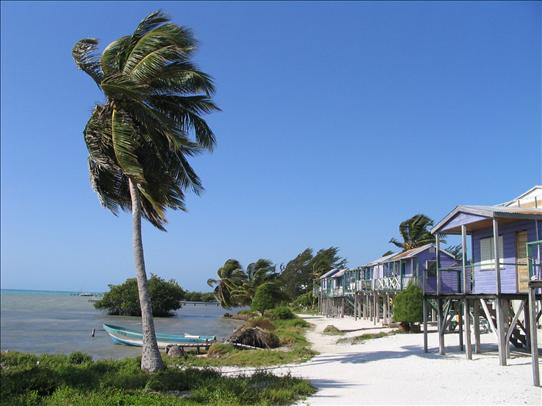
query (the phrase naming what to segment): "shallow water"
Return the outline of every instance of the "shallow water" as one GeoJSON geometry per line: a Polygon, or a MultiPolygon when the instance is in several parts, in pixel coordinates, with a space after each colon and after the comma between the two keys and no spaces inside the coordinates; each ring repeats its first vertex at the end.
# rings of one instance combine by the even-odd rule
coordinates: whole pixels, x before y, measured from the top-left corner
{"type": "MultiPolygon", "coordinates": [[[[141,330],[140,318],[135,317],[111,316],[95,309],[89,300],[94,298],[75,296],[67,292],[26,291],[2,290],[0,294],[1,305],[0,346],[2,350],[23,351],[38,353],[69,353],[75,351],[81,351],[89,354],[95,358],[121,358],[140,354],[139,348],[113,344],[110,338],[103,330],[102,323],[109,323],[141,330]],[[95,337],[90,337],[91,329],[96,329],[95,337]]],[[[201,335],[215,335],[219,337],[228,336],[241,322],[222,318],[223,314],[228,311],[214,304],[202,305],[188,304],[177,311],[172,318],[155,318],[156,330],[161,333],[180,334],[187,333],[201,335]]]]}

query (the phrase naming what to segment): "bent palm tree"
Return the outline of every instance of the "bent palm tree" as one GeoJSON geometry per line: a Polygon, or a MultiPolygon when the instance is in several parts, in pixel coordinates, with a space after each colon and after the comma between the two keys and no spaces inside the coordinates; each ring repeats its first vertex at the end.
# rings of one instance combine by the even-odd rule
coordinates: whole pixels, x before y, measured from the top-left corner
{"type": "Polygon", "coordinates": [[[431,234],[430,229],[433,225],[433,220],[422,214],[417,214],[411,218],[402,222],[399,227],[403,242],[399,241],[393,237],[389,242],[405,251],[435,242],[435,236],[431,234]]]}
{"type": "Polygon", "coordinates": [[[224,308],[230,308],[239,304],[239,301],[236,295],[239,290],[245,283],[247,279],[247,275],[243,270],[241,264],[236,260],[232,259],[228,259],[221,268],[217,271],[218,279],[208,279],[207,283],[210,287],[214,287],[214,293],[215,297],[224,308]]]}
{"type": "Polygon", "coordinates": [[[132,212],[133,245],[142,318],[143,342],[141,369],[152,371],[163,369],[163,364],[156,342],[150,297],[148,292],[141,233],[141,216],[160,230],[165,230],[167,208],[184,210],[185,190],[190,189],[198,194],[203,190],[200,180],[186,159],[204,150],[211,150],[215,143],[214,134],[200,115],[218,110],[211,98],[214,88],[211,78],[197,69],[190,59],[197,45],[189,29],[173,24],[162,12],[154,12],[141,21],[132,35],[124,36],[108,45],[100,56],[96,53],[98,40],[90,38],[80,40],[73,48],[72,54],[77,65],[94,80],[106,97],[105,102],[96,106],[84,130],[84,137],[89,153],[88,161],[91,184],[103,205],[116,215],[119,209],[132,212]]]}
{"type": "Polygon", "coordinates": [[[278,278],[278,273],[276,273],[276,267],[269,259],[260,259],[255,262],[248,265],[246,273],[246,279],[245,283],[233,292],[239,304],[246,305],[250,305],[257,289],[263,283],[272,281],[278,278]]]}

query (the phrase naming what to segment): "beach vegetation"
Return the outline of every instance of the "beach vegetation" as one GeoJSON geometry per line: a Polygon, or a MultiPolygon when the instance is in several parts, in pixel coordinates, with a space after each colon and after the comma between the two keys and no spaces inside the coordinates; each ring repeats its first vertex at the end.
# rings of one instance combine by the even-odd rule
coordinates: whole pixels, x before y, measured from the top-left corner
{"type": "Polygon", "coordinates": [[[261,285],[257,287],[256,291],[251,304],[251,308],[259,312],[263,315],[265,311],[271,309],[275,307],[285,300],[285,296],[282,292],[279,285],[274,282],[266,282],[261,285]]]}
{"type": "Polygon", "coordinates": [[[141,370],[139,357],[120,360],[102,360],[73,364],[67,355],[35,355],[11,352],[0,354],[0,397],[2,405],[58,405],[73,406],[132,405],[178,405],[182,406],[197,405],[286,405],[295,403],[313,394],[315,390],[308,381],[288,375],[280,377],[264,372],[257,372],[251,376],[242,376],[229,377],[207,368],[201,369],[172,367],[154,374],[150,374],[141,370]]]}
{"type": "Polygon", "coordinates": [[[349,343],[353,345],[357,344],[361,344],[369,340],[391,336],[397,334],[399,330],[391,330],[393,331],[385,332],[371,333],[367,333],[352,337],[344,337],[337,340],[337,344],[349,343]]]}
{"type": "Polygon", "coordinates": [[[156,340],[150,296],[145,268],[141,228],[142,217],[159,230],[165,230],[167,209],[185,210],[185,195],[188,190],[198,194],[203,190],[201,181],[189,162],[189,158],[205,150],[211,151],[215,144],[215,135],[202,116],[218,109],[211,98],[215,90],[211,77],[197,68],[191,60],[198,44],[189,29],[172,23],[164,13],[157,11],[145,17],[131,35],[123,36],[107,46],[102,53],[98,53],[98,39],[84,38],[76,43],[72,51],[76,65],[92,79],[105,96],[105,101],[96,105],[83,131],[88,153],[88,166],[91,184],[103,206],[116,215],[119,210],[132,211],[132,239],[143,334],[141,368],[148,371],[157,371],[164,368],[156,340]]]}
{"type": "Polygon", "coordinates": [[[412,323],[417,323],[422,321],[423,315],[423,293],[422,289],[413,283],[409,283],[409,285],[402,291],[397,294],[394,301],[394,307],[393,318],[395,322],[400,322],[403,330],[410,331],[412,323]]]}
{"type": "Polygon", "coordinates": [[[279,319],[280,320],[294,319],[295,315],[292,311],[288,306],[278,306],[266,312],[271,319],[275,320],[279,319]]]}
{"type": "MultiPolygon", "coordinates": [[[[124,283],[117,285],[109,285],[109,291],[105,293],[103,297],[93,304],[98,309],[105,309],[110,315],[137,316],[141,316],[141,308],[139,304],[139,299],[137,282],[136,278],[129,278],[124,283]]],[[[178,284],[175,280],[166,280],[152,274],[148,281],[148,291],[150,296],[152,309],[152,315],[158,317],[164,317],[171,316],[173,311],[181,308],[182,302],[185,298],[185,292],[178,284]]]]}
{"type": "Polygon", "coordinates": [[[262,367],[307,361],[317,354],[310,348],[310,344],[305,336],[305,332],[311,325],[297,316],[293,319],[281,320],[271,320],[274,328],[270,330],[279,339],[280,348],[264,349],[243,349],[226,344],[227,347],[223,347],[224,344],[217,344],[218,348],[216,353],[211,357],[197,357],[191,355],[185,358],[167,358],[168,365],[186,367],[192,366],[205,367],[232,366],[239,366],[262,367]]]}
{"type": "Polygon", "coordinates": [[[333,325],[329,325],[325,327],[323,331],[323,334],[328,335],[344,335],[345,333],[333,325]]]}

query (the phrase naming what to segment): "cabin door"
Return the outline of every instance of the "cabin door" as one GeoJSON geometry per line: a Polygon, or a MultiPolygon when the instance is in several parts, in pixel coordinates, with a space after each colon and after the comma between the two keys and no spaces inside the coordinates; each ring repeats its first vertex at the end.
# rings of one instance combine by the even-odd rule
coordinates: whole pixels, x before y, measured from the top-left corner
{"type": "Polygon", "coordinates": [[[528,263],[526,246],[528,238],[527,231],[521,231],[516,233],[516,269],[517,277],[518,291],[522,292],[526,292],[528,289],[528,263]]]}

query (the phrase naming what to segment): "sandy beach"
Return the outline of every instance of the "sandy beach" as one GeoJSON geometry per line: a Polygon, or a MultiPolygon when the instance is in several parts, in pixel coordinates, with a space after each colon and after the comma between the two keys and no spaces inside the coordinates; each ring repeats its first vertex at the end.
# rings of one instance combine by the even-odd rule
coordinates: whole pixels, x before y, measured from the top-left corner
{"type": "MultiPolygon", "coordinates": [[[[369,340],[362,344],[335,344],[339,337],[320,334],[325,327],[331,324],[342,330],[355,330],[342,337],[351,337],[369,332],[390,331],[386,328],[375,327],[372,322],[350,318],[336,319],[304,315],[305,319],[315,326],[307,335],[313,346],[320,354],[308,362],[297,365],[288,365],[273,369],[274,373],[283,374],[288,373],[309,379],[319,390],[314,396],[301,403],[305,405],[413,404],[526,404],[541,405],[541,389],[531,386],[531,374],[530,357],[513,352],[508,367],[500,367],[498,363],[495,340],[492,333],[482,335],[482,354],[473,354],[473,360],[469,361],[459,349],[458,334],[446,335],[447,355],[441,356],[437,354],[438,338],[435,330],[429,334],[430,353],[423,353],[423,334],[401,334],[369,340]]],[[[238,373],[239,369],[223,368],[224,373],[238,373]]]]}

